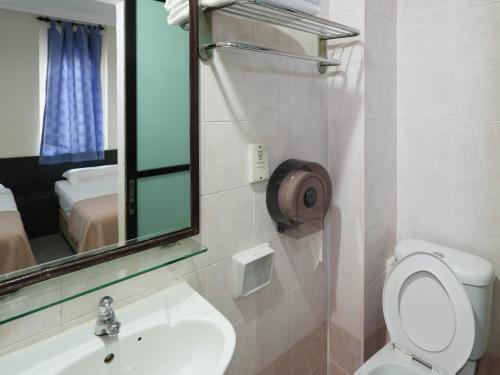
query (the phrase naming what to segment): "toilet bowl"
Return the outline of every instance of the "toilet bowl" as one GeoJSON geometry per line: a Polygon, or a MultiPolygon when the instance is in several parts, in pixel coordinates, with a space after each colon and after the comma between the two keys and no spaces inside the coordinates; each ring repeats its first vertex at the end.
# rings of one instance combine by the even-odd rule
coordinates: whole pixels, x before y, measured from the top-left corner
{"type": "Polygon", "coordinates": [[[419,375],[434,374],[457,375],[475,375],[475,361],[484,354],[491,316],[493,275],[493,268],[489,262],[476,256],[419,240],[405,240],[396,247],[396,262],[387,276],[382,297],[384,317],[391,340],[361,367],[356,371],[354,375],[419,375]]]}

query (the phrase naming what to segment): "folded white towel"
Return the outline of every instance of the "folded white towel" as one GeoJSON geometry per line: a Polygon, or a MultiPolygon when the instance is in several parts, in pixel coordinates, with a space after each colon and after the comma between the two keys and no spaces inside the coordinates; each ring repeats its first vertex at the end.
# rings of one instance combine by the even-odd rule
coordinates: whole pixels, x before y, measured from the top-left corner
{"type": "Polygon", "coordinates": [[[171,10],[167,18],[167,21],[169,25],[177,25],[182,23],[189,19],[189,4],[188,2],[184,2],[171,10]]]}
{"type": "Polygon", "coordinates": [[[207,7],[213,7],[218,6],[224,4],[234,2],[230,0],[202,0],[201,2],[202,6],[207,7]]]}
{"type": "MultiPolygon", "coordinates": [[[[189,4],[188,0],[165,0],[165,8],[168,13],[167,22],[171,25],[177,25],[186,21],[189,17],[189,4]]],[[[280,5],[307,13],[315,15],[320,12],[320,8],[321,0],[266,0],[272,3],[280,5]]],[[[214,7],[233,2],[233,0],[201,0],[201,5],[204,7],[214,7]]]]}
{"type": "Polygon", "coordinates": [[[166,0],[165,5],[164,7],[166,11],[170,13],[171,11],[180,5],[184,3],[188,3],[188,0],[168,0],[168,5],[166,0]]]}
{"type": "Polygon", "coordinates": [[[269,0],[269,2],[289,8],[313,15],[319,14],[320,10],[319,1],[318,4],[311,2],[307,0],[269,0]]]}

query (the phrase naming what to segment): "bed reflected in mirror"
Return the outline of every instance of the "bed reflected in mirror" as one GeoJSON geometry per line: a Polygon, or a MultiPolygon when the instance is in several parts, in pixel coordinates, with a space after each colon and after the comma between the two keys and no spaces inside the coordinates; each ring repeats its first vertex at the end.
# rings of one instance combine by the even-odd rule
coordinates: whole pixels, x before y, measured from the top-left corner
{"type": "Polygon", "coordinates": [[[133,1],[137,19],[127,22],[124,0],[0,0],[0,183],[0,275],[71,258],[100,249],[113,249],[139,237],[167,234],[192,227],[191,186],[189,32],[176,26],[168,26],[162,1],[150,0],[133,1]],[[138,62],[127,54],[128,42],[126,25],[138,29],[131,46],[135,50],[138,62]],[[161,37],[175,40],[179,48],[176,52],[161,44],[161,37]],[[126,87],[134,91],[133,103],[126,102],[126,87]],[[125,115],[126,104],[130,113],[138,115],[128,119],[125,115]],[[126,67],[137,65],[136,71],[126,73],[126,67]],[[163,70],[158,65],[161,59],[168,62],[163,70]]]}

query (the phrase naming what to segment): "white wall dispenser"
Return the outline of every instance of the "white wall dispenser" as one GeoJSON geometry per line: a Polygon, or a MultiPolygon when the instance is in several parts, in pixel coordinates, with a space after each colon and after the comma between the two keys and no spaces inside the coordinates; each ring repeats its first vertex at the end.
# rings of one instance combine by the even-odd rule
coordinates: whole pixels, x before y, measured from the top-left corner
{"type": "Polygon", "coordinates": [[[233,258],[233,287],[235,299],[245,297],[261,289],[271,283],[274,257],[274,251],[267,242],[260,245],[237,254],[233,258]]]}

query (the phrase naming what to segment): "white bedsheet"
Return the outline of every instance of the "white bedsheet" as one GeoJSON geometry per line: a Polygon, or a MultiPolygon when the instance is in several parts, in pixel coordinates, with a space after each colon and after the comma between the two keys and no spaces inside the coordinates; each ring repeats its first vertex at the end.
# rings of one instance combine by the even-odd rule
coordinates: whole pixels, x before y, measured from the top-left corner
{"type": "Polygon", "coordinates": [[[55,183],[55,192],[58,197],[59,205],[67,216],[70,217],[72,208],[75,203],[82,200],[118,193],[118,183],[117,179],[109,178],[111,179],[101,179],[90,182],[85,182],[73,185],[66,180],[60,180],[55,183]]]}
{"type": "Polygon", "coordinates": [[[18,211],[12,191],[10,189],[6,188],[1,194],[0,192],[0,212],[7,211],[18,211]]]}

